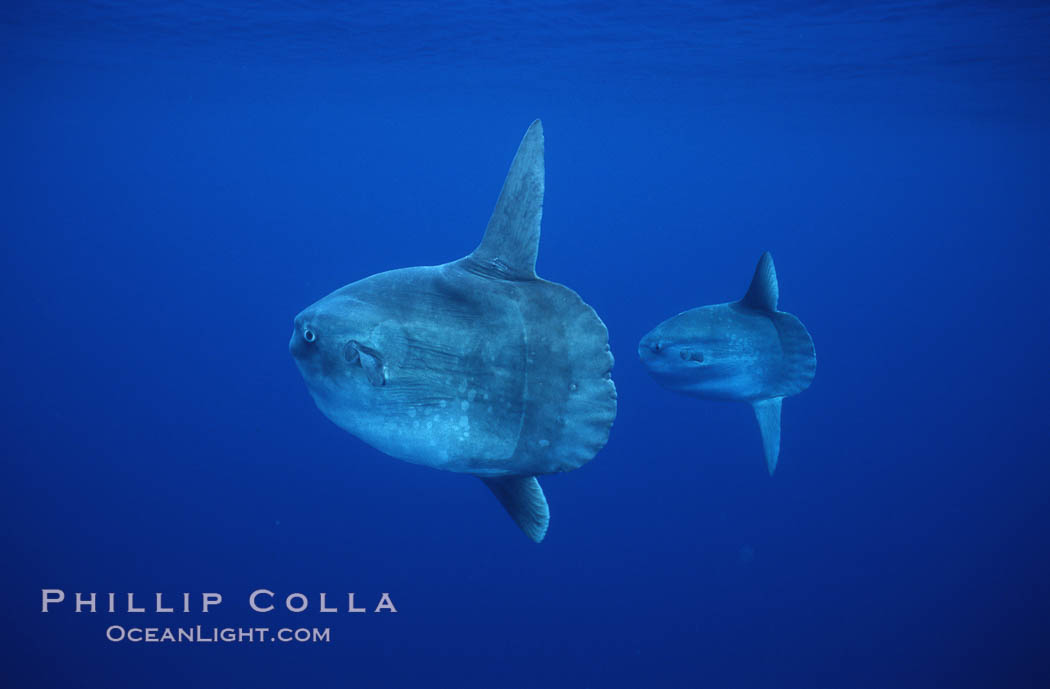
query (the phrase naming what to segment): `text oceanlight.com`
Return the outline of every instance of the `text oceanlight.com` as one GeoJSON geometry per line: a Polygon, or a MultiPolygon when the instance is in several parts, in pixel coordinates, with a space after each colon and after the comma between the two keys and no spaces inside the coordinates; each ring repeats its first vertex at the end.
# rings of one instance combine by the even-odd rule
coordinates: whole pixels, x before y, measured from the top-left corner
{"type": "Polygon", "coordinates": [[[189,627],[126,627],[119,625],[112,625],[106,629],[106,638],[111,642],[184,643],[240,643],[273,642],[326,643],[330,641],[330,628],[281,628],[273,630],[267,627],[229,628],[204,627],[200,625],[189,627]]]}

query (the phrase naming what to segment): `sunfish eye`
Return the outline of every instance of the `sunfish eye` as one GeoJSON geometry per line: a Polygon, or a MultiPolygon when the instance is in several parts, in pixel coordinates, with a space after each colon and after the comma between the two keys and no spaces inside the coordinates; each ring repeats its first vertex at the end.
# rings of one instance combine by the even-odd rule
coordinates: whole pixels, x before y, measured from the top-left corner
{"type": "Polygon", "coordinates": [[[305,328],[303,332],[303,337],[305,341],[309,343],[313,343],[316,339],[316,335],[314,331],[309,328],[305,328]]]}
{"type": "Polygon", "coordinates": [[[688,350],[684,349],[680,351],[680,356],[682,360],[689,360],[690,358],[690,354],[688,350]]]}

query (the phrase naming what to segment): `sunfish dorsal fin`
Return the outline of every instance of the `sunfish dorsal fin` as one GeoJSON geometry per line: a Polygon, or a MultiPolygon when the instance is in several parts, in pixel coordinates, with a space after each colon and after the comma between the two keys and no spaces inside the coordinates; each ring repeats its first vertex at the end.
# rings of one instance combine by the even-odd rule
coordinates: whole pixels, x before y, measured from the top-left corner
{"type": "Polygon", "coordinates": [[[500,501],[512,518],[530,539],[537,543],[542,541],[547,531],[549,520],[549,509],[543,491],[535,477],[512,477],[491,478],[481,477],[483,481],[500,501]]]}
{"type": "Polygon", "coordinates": [[[773,475],[776,468],[780,446],[782,397],[775,397],[754,402],[753,407],[760,431],[769,474],[773,475]]]}
{"type": "Polygon", "coordinates": [[[756,309],[776,312],[779,294],[779,288],[773,260],[768,250],[762,254],[757,265],[752,281],[746,294],[740,301],[746,306],[756,309]]]}
{"type": "Polygon", "coordinates": [[[540,119],[531,124],[519,146],[480,244],[470,256],[475,267],[483,272],[507,279],[522,280],[536,279],[535,266],[538,248],[544,191],[544,138],[540,119]]]}

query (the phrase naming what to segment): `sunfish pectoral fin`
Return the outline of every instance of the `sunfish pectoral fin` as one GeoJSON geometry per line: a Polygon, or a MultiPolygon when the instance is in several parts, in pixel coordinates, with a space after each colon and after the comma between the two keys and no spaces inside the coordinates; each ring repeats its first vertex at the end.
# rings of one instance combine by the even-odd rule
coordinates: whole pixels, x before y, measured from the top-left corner
{"type": "Polygon", "coordinates": [[[378,387],[385,385],[386,380],[383,365],[376,352],[351,339],[344,349],[344,357],[348,363],[359,365],[364,371],[367,378],[372,385],[378,387]]]}
{"type": "Polygon", "coordinates": [[[382,365],[378,358],[370,353],[362,350],[359,354],[359,358],[360,364],[365,373],[368,380],[373,386],[380,387],[386,383],[382,365]]]}
{"type": "Polygon", "coordinates": [[[774,263],[768,250],[762,254],[757,265],[752,281],[746,294],[740,301],[745,305],[755,309],[770,311],[776,311],[779,295],[779,288],[774,263]]]}
{"type": "Polygon", "coordinates": [[[480,477],[499,500],[512,518],[531,540],[538,543],[542,541],[547,531],[549,520],[549,509],[541,487],[535,477],[506,477],[494,478],[480,477]]]}
{"type": "Polygon", "coordinates": [[[781,426],[781,417],[782,397],[775,397],[754,402],[753,407],[760,431],[769,474],[773,475],[777,464],[780,446],[781,426]]]}
{"type": "Polygon", "coordinates": [[[536,278],[535,267],[540,231],[544,190],[544,139],[541,121],[535,120],[529,128],[519,146],[480,245],[467,259],[476,270],[505,279],[527,280],[536,278]]]}

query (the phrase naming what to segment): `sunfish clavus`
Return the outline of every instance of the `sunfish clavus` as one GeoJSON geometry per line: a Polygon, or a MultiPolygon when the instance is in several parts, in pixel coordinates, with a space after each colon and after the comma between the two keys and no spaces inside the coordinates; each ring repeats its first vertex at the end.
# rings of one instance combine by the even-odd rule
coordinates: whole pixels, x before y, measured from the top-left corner
{"type": "Polygon", "coordinates": [[[642,338],[638,348],[639,357],[650,375],[664,387],[687,395],[709,399],[743,401],[752,405],[759,425],[769,474],[776,469],[780,447],[782,399],[807,389],[815,375],[816,359],[813,341],[800,320],[789,313],[778,311],[779,287],[772,258],[767,251],[761,256],[747,294],[739,301],[690,309],[663,322],[642,338]]]}
{"type": "Polygon", "coordinates": [[[413,463],[477,476],[489,487],[523,531],[537,543],[546,536],[549,508],[536,476],[575,469],[590,460],[606,444],[617,409],[607,329],[595,312],[572,289],[538,278],[535,272],[544,190],[543,131],[538,119],[529,127],[517,151],[480,245],[469,256],[443,265],[405,268],[376,274],[338,289],[296,316],[289,348],[319,410],[338,426],[388,455],[413,463]]]}

